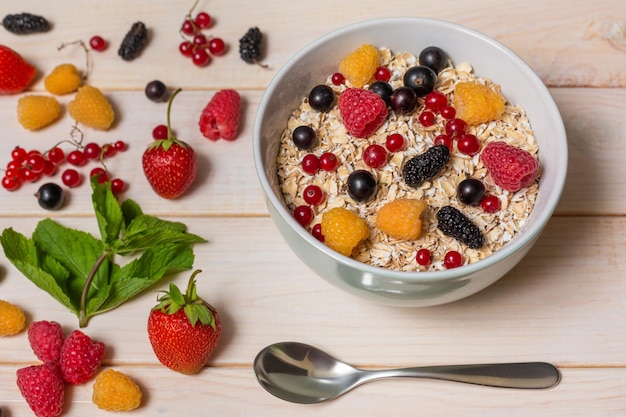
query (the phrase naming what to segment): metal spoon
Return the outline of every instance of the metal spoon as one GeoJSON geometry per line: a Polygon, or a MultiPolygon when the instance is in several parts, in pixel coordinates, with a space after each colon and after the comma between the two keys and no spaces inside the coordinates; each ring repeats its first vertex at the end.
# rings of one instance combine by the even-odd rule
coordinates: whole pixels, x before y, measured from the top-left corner
{"type": "Polygon", "coordinates": [[[317,403],[333,399],[366,382],[381,378],[398,377],[428,378],[497,387],[525,389],[543,389],[553,387],[560,382],[560,373],[553,365],[541,362],[438,366],[430,366],[383,370],[363,370],[344,363],[313,346],[296,342],[282,342],[268,346],[259,352],[254,361],[254,370],[260,384],[269,392],[277,397],[290,402],[308,404],[317,403]]]}

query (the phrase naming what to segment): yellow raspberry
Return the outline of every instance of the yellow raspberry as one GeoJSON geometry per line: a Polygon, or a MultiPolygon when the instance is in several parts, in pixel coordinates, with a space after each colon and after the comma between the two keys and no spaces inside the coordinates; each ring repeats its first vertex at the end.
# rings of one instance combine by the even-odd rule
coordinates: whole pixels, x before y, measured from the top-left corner
{"type": "Polygon", "coordinates": [[[329,210],[322,215],[321,227],[326,245],[332,249],[346,256],[351,256],[355,248],[361,243],[369,237],[370,231],[366,222],[356,214],[345,208],[337,207],[329,210]]]}
{"type": "Polygon", "coordinates": [[[469,81],[457,83],[454,90],[453,104],[456,109],[456,117],[464,120],[467,124],[474,125],[498,119],[503,115],[505,101],[502,95],[498,92],[480,83],[469,81]]]}
{"type": "Polygon", "coordinates": [[[94,382],[93,389],[92,402],[101,409],[108,411],[129,411],[137,408],[141,404],[142,392],[136,383],[128,376],[118,371],[111,369],[106,369],[99,374],[94,382]]]}
{"type": "Polygon", "coordinates": [[[44,85],[47,91],[56,95],[62,95],[75,92],[82,84],[82,79],[76,67],[72,64],[60,64],[44,79],[44,85]]]}
{"type": "Polygon", "coordinates": [[[374,79],[375,73],[379,65],[380,54],[378,49],[374,46],[370,44],[364,44],[342,59],[339,66],[339,70],[350,83],[352,87],[360,88],[374,79]]]}
{"type": "Polygon", "coordinates": [[[58,101],[54,97],[41,95],[27,95],[20,98],[17,105],[17,113],[18,121],[25,129],[32,130],[38,130],[56,121],[61,115],[61,107],[58,101]]]}
{"type": "Polygon", "coordinates": [[[10,336],[18,334],[24,329],[26,320],[24,312],[21,308],[6,301],[0,299],[0,336],[10,336]]]}
{"type": "Polygon", "coordinates": [[[111,126],[115,118],[113,109],[108,100],[98,88],[89,85],[85,85],[79,88],[75,96],[74,100],[68,103],[68,109],[70,116],[78,122],[97,130],[108,130],[111,126]]]}
{"type": "Polygon", "coordinates": [[[377,211],[376,224],[377,228],[391,237],[402,240],[414,240],[420,237],[422,230],[422,225],[421,216],[427,205],[423,200],[407,199],[398,199],[385,204],[377,211]]]}

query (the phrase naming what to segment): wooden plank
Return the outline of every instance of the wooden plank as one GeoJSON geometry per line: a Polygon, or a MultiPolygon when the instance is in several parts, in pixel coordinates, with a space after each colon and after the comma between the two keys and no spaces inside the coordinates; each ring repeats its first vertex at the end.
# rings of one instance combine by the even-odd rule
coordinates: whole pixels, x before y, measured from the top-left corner
{"type": "MultiPolygon", "coordinates": [[[[563,415],[577,417],[597,415],[620,416],[626,412],[623,381],[626,376],[626,369],[580,368],[562,368],[562,381],[557,387],[547,390],[513,390],[425,380],[390,380],[373,382],[360,387],[342,397],[328,403],[309,405],[292,404],[271,396],[256,382],[252,369],[248,366],[232,368],[210,368],[193,377],[180,375],[161,367],[121,366],[114,368],[131,376],[144,392],[145,400],[140,407],[132,412],[134,416],[181,415],[192,417],[205,417],[208,413],[225,417],[247,415],[298,416],[343,415],[377,416],[388,415],[414,415],[418,410],[420,415],[435,416],[461,415],[478,417],[507,415],[513,417],[563,415]]],[[[28,416],[31,412],[15,386],[14,375],[16,367],[0,365],[0,406],[11,416],[28,416]]],[[[88,382],[67,390],[66,403],[71,402],[62,416],[109,416],[110,412],[98,409],[91,401],[93,382],[88,382]]]]}
{"type": "MultiPolygon", "coordinates": [[[[549,360],[569,365],[600,366],[604,364],[626,366],[624,351],[626,344],[626,288],[623,283],[626,272],[626,262],[622,254],[626,246],[626,220],[622,217],[610,218],[564,217],[553,219],[529,255],[503,279],[476,295],[448,305],[425,308],[399,308],[380,306],[340,291],[310,271],[288,248],[267,218],[180,219],[187,222],[190,231],[206,237],[210,243],[195,246],[195,268],[204,270],[198,277],[199,292],[220,311],[224,324],[224,340],[211,362],[216,364],[249,363],[257,352],[267,344],[289,339],[320,345],[355,363],[390,365],[453,362],[482,362],[490,360],[549,360]]],[[[93,337],[112,347],[106,358],[107,363],[156,363],[145,332],[146,321],[150,308],[156,304],[156,291],[168,287],[166,280],[151,291],[115,310],[93,318],[86,330],[93,337]]],[[[47,294],[37,289],[7,262],[4,277],[0,282],[2,297],[24,307],[32,320],[57,320],[68,332],[77,327],[77,319],[47,294]]],[[[3,339],[0,363],[25,363],[33,360],[25,335],[3,339]]],[[[81,230],[96,233],[94,219],[79,218],[60,220],[81,230]]],[[[24,219],[16,229],[28,236],[35,224],[34,219],[24,219]]],[[[172,278],[183,288],[190,274],[183,273],[172,278]]]]}

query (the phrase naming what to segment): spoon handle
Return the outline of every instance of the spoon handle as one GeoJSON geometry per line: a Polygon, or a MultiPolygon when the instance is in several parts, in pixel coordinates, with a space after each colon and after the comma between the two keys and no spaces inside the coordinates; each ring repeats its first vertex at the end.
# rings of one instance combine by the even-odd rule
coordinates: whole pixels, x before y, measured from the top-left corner
{"type": "Polygon", "coordinates": [[[543,389],[552,387],[558,384],[560,380],[560,374],[557,368],[550,364],[542,362],[527,362],[521,363],[484,364],[468,365],[433,366],[372,371],[371,378],[404,377],[427,378],[496,387],[523,389],[543,389]]]}

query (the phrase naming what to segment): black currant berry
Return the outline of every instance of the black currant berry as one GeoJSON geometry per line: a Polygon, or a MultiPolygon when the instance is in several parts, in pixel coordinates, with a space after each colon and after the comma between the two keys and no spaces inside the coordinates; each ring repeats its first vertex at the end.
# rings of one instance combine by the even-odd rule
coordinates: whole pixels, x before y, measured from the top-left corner
{"type": "Polygon", "coordinates": [[[394,112],[401,114],[409,114],[413,112],[417,106],[418,102],[417,96],[412,88],[406,87],[399,87],[391,93],[390,101],[390,105],[394,112]]]}
{"type": "Polygon", "coordinates": [[[474,206],[475,205],[479,205],[485,194],[485,186],[480,180],[472,178],[467,178],[459,183],[457,190],[457,197],[461,202],[465,204],[474,206]]]}
{"type": "Polygon", "coordinates": [[[406,71],[403,80],[405,86],[413,89],[418,97],[424,97],[433,90],[437,80],[437,73],[427,66],[418,65],[410,68],[406,71]]]}
{"type": "Polygon", "coordinates": [[[152,101],[157,102],[162,102],[166,100],[167,96],[167,88],[164,83],[158,80],[153,80],[146,85],[145,89],[145,93],[148,98],[152,101]]]}
{"type": "Polygon", "coordinates": [[[356,170],[350,174],[347,181],[348,189],[348,193],[353,200],[360,202],[365,202],[372,198],[376,194],[377,188],[377,183],[375,178],[372,173],[366,170],[356,170]]]}
{"type": "Polygon", "coordinates": [[[295,146],[300,149],[304,150],[308,150],[314,147],[316,143],[316,133],[314,129],[309,126],[302,125],[297,127],[292,133],[292,139],[295,146]]]}
{"type": "Polygon", "coordinates": [[[325,112],[331,109],[334,103],[335,99],[335,95],[332,89],[326,85],[322,84],[314,87],[311,91],[308,98],[309,104],[314,110],[321,112],[325,112]]]}
{"type": "Polygon", "coordinates": [[[62,205],[64,201],[64,193],[62,188],[58,185],[54,183],[46,183],[41,186],[35,194],[35,197],[37,197],[39,205],[43,208],[47,210],[55,210],[59,209],[62,205]]]}
{"type": "Polygon", "coordinates": [[[446,67],[448,59],[447,54],[440,48],[435,46],[431,46],[422,50],[419,55],[419,64],[431,68],[434,72],[438,74],[442,69],[446,67]]]}
{"type": "Polygon", "coordinates": [[[368,88],[373,92],[381,97],[389,107],[391,104],[391,96],[393,92],[393,87],[389,83],[382,81],[376,81],[368,88]]]}

